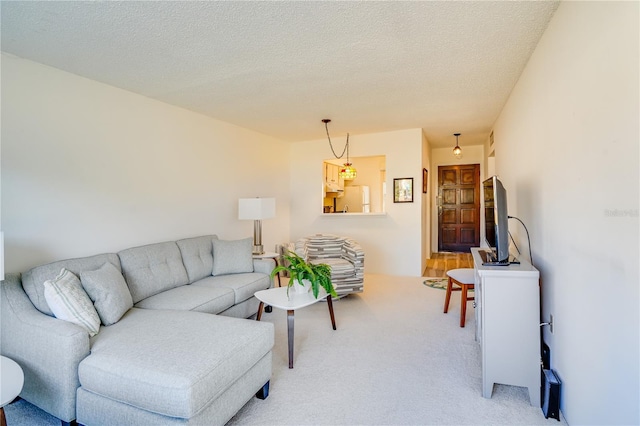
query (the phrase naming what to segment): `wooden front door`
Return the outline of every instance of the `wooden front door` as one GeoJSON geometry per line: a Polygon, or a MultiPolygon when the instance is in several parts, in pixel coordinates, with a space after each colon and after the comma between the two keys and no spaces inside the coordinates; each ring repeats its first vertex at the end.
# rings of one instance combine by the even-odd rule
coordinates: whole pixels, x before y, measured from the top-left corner
{"type": "Polygon", "coordinates": [[[480,171],[479,164],[472,164],[468,165],[439,166],[438,171],[438,251],[469,252],[471,247],[478,247],[480,242],[480,171]]]}

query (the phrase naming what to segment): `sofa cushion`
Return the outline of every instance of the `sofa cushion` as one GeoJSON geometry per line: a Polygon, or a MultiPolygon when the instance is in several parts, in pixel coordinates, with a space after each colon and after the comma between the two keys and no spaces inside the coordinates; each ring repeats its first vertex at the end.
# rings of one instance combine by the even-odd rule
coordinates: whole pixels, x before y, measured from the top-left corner
{"type": "Polygon", "coordinates": [[[193,282],[203,278],[212,274],[213,266],[213,251],[212,240],[217,239],[216,235],[205,236],[185,239],[176,241],[181,253],[183,262],[189,278],[189,282],[193,282]]]}
{"type": "Polygon", "coordinates": [[[90,336],[94,336],[98,333],[100,326],[100,320],[92,302],[82,286],[80,281],[76,275],[63,268],[60,273],[55,279],[45,281],[44,286],[44,292],[47,303],[54,314],[57,318],[76,324],[87,330],[90,336]]]}
{"type": "Polygon", "coordinates": [[[234,291],[228,288],[210,288],[191,285],[187,285],[171,289],[140,301],[135,306],[139,308],[152,309],[189,310],[214,314],[219,313],[234,305],[235,299],[235,295],[234,291]]]}
{"type": "Polygon", "coordinates": [[[39,311],[48,315],[54,316],[46,301],[44,294],[44,281],[55,279],[63,267],[78,276],[84,271],[94,270],[100,267],[106,262],[113,264],[120,272],[120,261],[116,254],[111,253],[109,254],[101,254],[88,257],[64,260],[36,267],[22,274],[22,284],[25,291],[33,304],[39,311]]]}
{"type": "Polygon", "coordinates": [[[134,303],[159,293],[188,283],[189,281],[186,270],[184,266],[179,248],[175,242],[164,242],[127,249],[118,253],[123,273],[129,287],[131,294],[134,303]]]}
{"type": "Polygon", "coordinates": [[[92,342],[91,354],[79,364],[79,381],[84,390],[145,410],[172,417],[191,418],[207,406],[269,352],[273,348],[274,337],[273,324],[266,322],[260,322],[187,311],[153,310],[133,308],[116,324],[102,329],[92,342]]]}
{"type": "Polygon", "coordinates": [[[252,256],[253,238],[246,238],[244,239],[231,241],[219,240],[213,240],[213,275],[220,275],[242,273],[253,272],[253,260],[252,256]]]}
{"type": "Polygon", "coordinates": [[[109,263],[105,263],[99,269],[92,271],[84,271],[80,273],[80,278],[82,285],[93,302],[100,318],[103,324],[108,326],[118,321],[133,305],[131,294],[122,274],[115,266],[109,263]]]}
{"type": "Polygon", "coordinates": [[[198,286],[210,288],[224,288],[233,290],[235,297],[235,305],[252,297],[256,291],[267,289],[271,287],[271,280],[268,275],[261,273],[244,273],[242,274],[233,274],[221,276],[213,276],[194,282],[191,286],[198,286]]]}

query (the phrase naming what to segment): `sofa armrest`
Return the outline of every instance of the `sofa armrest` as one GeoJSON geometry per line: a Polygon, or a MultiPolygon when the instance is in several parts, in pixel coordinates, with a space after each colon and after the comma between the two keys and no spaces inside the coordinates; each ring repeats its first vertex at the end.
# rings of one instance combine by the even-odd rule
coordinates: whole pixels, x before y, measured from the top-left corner
{"type": "MultiPolygon", "coordinates": [[[[276,266],[276,260],[271,258],[263,258],[259,259],[253,259],[254,272],[264,273],[265,274],[270,275],[273,270],[276,266]]],[[[270,279],[271,283],[271,289],[274,285],[273,279],[270,279]]]]}
{"type": "Polygon", "coordinates": [[[2,354],[16,361],[21,367],[24,373],[24,386],[19,396],[64,421],[70,422],[75,419],[76,391],[79,386],[78,365],[90,352],[90,341],[87,331],[72,323],[60,320],[42,313],[35,308],[23,289],[19,274],[8,274],[5,280],[0,282],[1,318],[1,336],[0,345],[2,354]]]}

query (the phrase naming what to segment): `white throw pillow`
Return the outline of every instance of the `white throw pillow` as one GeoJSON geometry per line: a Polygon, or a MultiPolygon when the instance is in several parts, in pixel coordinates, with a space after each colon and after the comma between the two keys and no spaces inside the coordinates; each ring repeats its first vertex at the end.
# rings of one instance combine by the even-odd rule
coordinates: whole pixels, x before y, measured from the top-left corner
{"type": "Polygon", "coordinates": [[[252,254],[253,244],[253,238],[247,238],[239,240],[229,241],[213,239],[213,268],[212,275],[218,275],[253,272],[254,271],[252,254]]]}
{"type": "Polygon", "coordinates": [[[107,326],[114,324],[133,306],[132,296],[122,274],[117,267],[107,261],[99,269],[92,271],[84,271],[80,273],[80,278],[82,285],[93,302],[99,316],[103,324],[107,326]]]}
{"type": "Polygon", "coordinates": [[[55,279],[45,281],[44,286],[44,296],[51,310],[56,318],[74,323],[86,329],[92,337],[98,333],[100,325],[100,319],[89,297],[83,288],[79,278],[71,272],[63,268],[60,273],[55,279]]]}

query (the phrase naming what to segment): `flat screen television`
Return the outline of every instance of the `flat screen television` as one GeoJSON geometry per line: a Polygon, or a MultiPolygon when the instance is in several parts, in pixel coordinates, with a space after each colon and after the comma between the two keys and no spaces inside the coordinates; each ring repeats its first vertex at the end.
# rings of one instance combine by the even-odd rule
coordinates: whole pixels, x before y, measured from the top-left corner
{"type": "Polygon", "coordinates": [[[509,237],[508,224],[507,193],[502,183],[497,176],[493,176],[483,182],[483,187],[485,215],[485,239],[493,254],[485,263],[497,265],[509,265],[509,237]]]}

